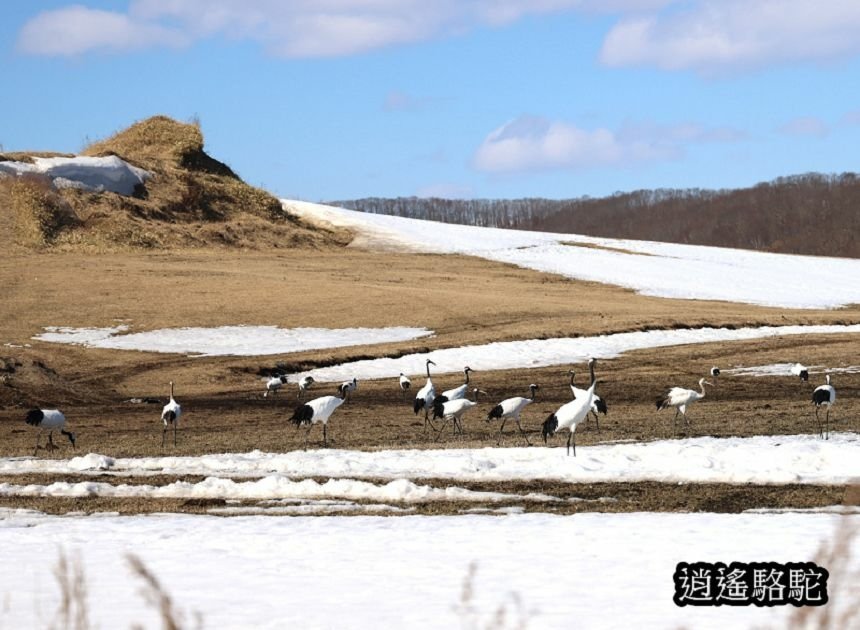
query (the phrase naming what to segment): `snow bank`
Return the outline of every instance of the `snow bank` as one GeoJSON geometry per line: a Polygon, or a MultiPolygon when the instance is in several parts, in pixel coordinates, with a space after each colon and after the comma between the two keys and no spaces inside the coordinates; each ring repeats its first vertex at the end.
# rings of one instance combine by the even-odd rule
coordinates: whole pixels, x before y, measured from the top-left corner
{"type": "Polygon", "coordinates": [[[320,382],[337,382],[356,377],[362,379],[395,377],[401,374],[424,375],[427,357],[436,363],[435,372],[459,372],[465,364],[482,371],[503,369],[532,368],[585,362],[591,356],[599,359],[613,358],[630,351],[697,343],[739,341],[771,337],[795,335],[860,333],[860,325],[802,325],[774,327],[726,328],[708,328],[642,331],[586,337],[500,342],[432,351],[428,353],[404,355],[398,358],[369,359],[332,366],[292,375],[289,380],[295,381],[306,375],[310,375],[320,382]]]}
{"type": "MultiPolygon", "coordinates": [[[[573,482],[633,482],[637,481],[783,484],[787,483],[840,484],[860,481],[860,435],[852,433],[831,433],[830,440],[821,440],[816,433],[809,435],[720,438],[706,437],[638,443],[620,443],[577,447],[577,457],[565,456],[565,435],[555,438],[556,447],[361,451],[331,449],[282,453],[215,454],[191,457],[116,458],[108,468],[112,473],[137,475],[162,474],[232,477],[261,477],[274,474],[292,477],[324,477],[351,480],[364,478],[401,480],[429,478],[480,481],[555,479],[573,482]]],[[[0,458],[0,474],[82,472],[81,466],[67,461],[29,458],[0,458]]],[[[273,492],[268,484],[285,484],[289,481],[269,479],[264,485],[247,487],[273,492]]],[[[95,455],[93,471],[102,471],[103,459],[95,455]]],[[[671,426],[671,415],[654,418],[671,426]]],[[[314,485],[298,486],[320,492],[314,485]]],[[[810,430],[815,432],[814,423],[810,415],[810,430]]],[[[399,493],[408,487],[393,486],[399,493]]],[[[379,500],[389,500],[391,495],[384,495],[379,500]]]]}
{"type": "MultiPolygon", "coordinates": [[[[797,379],[797,375],[793,374],[791,370],[795,363],[778,363],[765,365],[744,367],[737,367],[723,370],[722,373],[727,375],[760,377],[769,376],[791,376],[797,379]]],[[[807,366],[809,374],[815,374],[826,373],[830,374],[849,373],[860,373],[860,366],[832,367],[828,367],[821,365],[807,366]]]]}
{"type": "Polygon", "coordinates": [[[400,479],[381,485],[350,479],[332,479],[321,484],[311,479],[294,481],[282,475],[269,475],[255,481],[236,482],[231,479],[211,477],[197,483],[179,481],[161,486],[121,484],[117,485],[101,482],[57,482],[46,485],[35,484],[21,485],[0,483],[0,496],[37,497],[100,497],[123,498],[178,498],[250,500],[265,500],[291,498],[325,498],[413,503],[433,501],[470,501],[493,502],[516,500],[543,502],[560,501],[555,497],[534,493],[523,495],[472,491],[457,487],[436,488],[425,485],[418,485],[406,479],[400,479]]]}
{"type": "Polygon", "coordinates": [[[85,328],[47,327],[44,332],[33,337],[34,340],[79,345],[95,348],[129,350],[169,353],[194,354],[201,356],[251,356],[281,354],[311,350],[406,341],[431,335],[433,331],[423,328],[400,327],[327,329],[319,328],[301,328],[285,329],[274,326],[226,326],[210,328],[190,327],[158,330],[126,334],[127,325],[107,328],[85,328]]]}
{"type": "Polygon", "coordinates": [[[145,182],[151,175],[148,171],[133,166],[117,156],[95,157],[75,156],[77,157],[33,157],[34,164],[11,161],[0,161],[0,171],[13,175],[32,173],[44,175],[52,179],[54,185],[59,188],[72,187],[93,191],[109,191],[124,195],[132,195],[135,187],[145,182]]]}
{"type": "MultiPolygon", "coordinates": [[[[432,516],[272,517],[167,515],[128,517],[58,517],[12,512],[1,518],[5,565],[15,569],[0,572],[4,625],[10,628],[47,627],[60,601],[53,573],[60,548],[84,564],[91,625],[102,628],[161,627],[161,621],[140,595],[141,582],[130,574],[124,556],[130,551],[138,555],[164,586],[187,620],[198,610],[206,628],[406,628],[493,627],[493,615],[502,603],[507,607],[506,627],[517,627],[518,611],[512,593],[520,599],[530,629],[561,628],[786,628],[794,607],[676,607],[672,575],[679,561],[814,561],[820,542],[832,539],[840,522],[860,527],[860,517],[825,514],[588,514],[557,516],[548,514],[432,516]],[[477,569],[472,583],[474,619],[458,612],[464,580],[473,561],[477,569]]],[[[832,620],[856,603],[848,575],[833,573],[829,583],[831,601],[827,608],[832,620]]],[[[851,571],[860,570],[860,553],[846,554],[851,571]]]]}
{"type": "Polygon", "coordinates": [[[286,211],[350,228],[358,233],[364,246],[426,252],[466,254],[578,279],[626,287],[646,295],[670,298],[728,301],[787,308],[833,308],[860,302],[860,260],[775,254],[735,249],[589,237],[579,235],[520,231],[448,224],[398,217],[364,213],[299,201],[281,200],[286,211]],[[576,243],[600,247],[577,247],[576,243]]]}

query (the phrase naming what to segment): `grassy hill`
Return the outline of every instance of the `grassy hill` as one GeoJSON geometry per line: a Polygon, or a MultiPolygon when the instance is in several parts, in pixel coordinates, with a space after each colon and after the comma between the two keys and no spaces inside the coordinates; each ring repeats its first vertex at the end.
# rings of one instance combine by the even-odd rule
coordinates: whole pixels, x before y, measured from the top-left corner
{"type": "MultiPolygon", "coordinates": [[[[269,193],[246,184],[225,164],[209,156],[204,150],[204,139],[198,124],[182,123],[163,116],[155,115],[86,148],[81,155],[96,157],[114,155],[153,174],[131,197],[107,192],[90,192],[73,188],[55,189],[47,178],[35,175],[0,178],[0,230],[18,246],[69,249],[95,249],[200,247],[281,248],[341,246],[351,240],[348,233],[313,226],[282,212],[279,201],[269,193]]],[[[20,152],[0,156],[0,160],[27,160],[29,155],[49,156],[58,154],[20,152]]]]}

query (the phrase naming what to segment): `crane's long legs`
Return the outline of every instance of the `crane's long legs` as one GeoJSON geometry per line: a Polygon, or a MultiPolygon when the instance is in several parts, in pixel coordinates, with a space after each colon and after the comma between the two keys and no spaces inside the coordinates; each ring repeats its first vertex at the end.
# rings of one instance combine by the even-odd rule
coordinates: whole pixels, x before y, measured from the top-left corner
{"type": "Polygon", "coordinates": [[[820,437],[824,437],[820,420],[819,411],[819,407],[816,406],[815,411],[815,415],[817,426],[819,430],[819,433],[820,437]]]}
{"type": "Polygon", "coordinates": [[[166,423],[163,428],[162,439],[162,449],[165,445],[165,442],[166,438],[167,428],[166,423]]]}
{"type": "Polygon", "coordinates": [[[174,421],[173,426],[173,443],[174,447],[176,447],[177,441],[177,423],[178,422],[174,421]]]}
{"type": "Polygon", "coordinates": [[[829,439],[829,420],[830,408],[829,405],[826,413],[825,428],[825,439],[829,439]]]}
{"type": "Polygon", "coordinates": [[[573,455],[576,456],[576,449],[574,433],[572,431],[569,435],[567,445],[567,453],[568,457],[570,454],[571,442],[572,440],[573,446],[573,455]]]}
{"type": "Polygon", "coordinates": [[[516,423],[522,436],[523,436],[526,441],[528,446],[532,446],[532,445],[527,435],[522,428],[520,424],[519,418],[516,418],[516,423]]]}
{"type": "Polygon", "coordinates": [[[327,423],[323,423],[324,444],[324,448],[328,448],[327,441],[327,423]]]}
{"type": "Polygon", "coordinates": [[[438,442],[441,437],[442,433],[447,425],[443,423],[441,427],[437,432],[437,435],[435,440],[433,441],[438,442]]]}
{"type": "Polygon", "coordinates": [[[497,446],[499,446],[502,437],[503,431],[507,418],[503,418],[503,419],[498,436],[497,441],[497,446]]]}
{"type": "Polygon", "coordinates": [[[677,408],[676,407],[676,411],[673,417],[673,433],[676,437],[677,435],[677,418],[680,412],[681,411],[677,408]]]}
{"type": "Polygon", "coordinates": [[[34,456],[38,453],[39,447],[39,441],[41,437],[43,430],[44,429],[40,429],[38,433],[37,433],[34,451],[34,456]]]}

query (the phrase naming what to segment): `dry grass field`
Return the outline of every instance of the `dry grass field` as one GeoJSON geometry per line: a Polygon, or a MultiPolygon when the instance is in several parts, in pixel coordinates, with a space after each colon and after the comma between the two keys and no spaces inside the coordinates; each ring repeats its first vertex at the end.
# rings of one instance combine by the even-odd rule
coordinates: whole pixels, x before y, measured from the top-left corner
{"type": "MultiPolygon", "coordinates": [[[[96,452],[117,456],[292,450],[306,447],[306,432],[286,422],[297,403],[294,385],[264,400],[262,377],[280,364],[294,371],[372,356],[385,356],[499,340],[557,337],[658,328],[860,322],[860,309],[791,311],[725,303],[672,300],[644,297],[623,289],[581,282],[467,257],[382,253],[335,247],[315,250],[113,252],[96,256],[78,252],[22,253],[0,259],[0,283],[7,291],[0,310],[2,330],[0,404],[1,456],[31,456],[36,432],[22,422],[25,409],[35,405],[61,408],[78,434],[78,453],[96,452]],[[429,327],[436,336],[407,342],[262,357],[196,357],[138,352],[88,349],[31,340],[46,326],[109,326],[125,322],[135,330],[237,324],[334,327],[407,325],[429,327]],[[183,412],[178,447],[161,448],[160,404],[133,404],[129,398],[154,397],[165,403],[169,379],[175,381],[183,412]]],[[[601,419],[599,434],[592,422],[579,429],[578,446],[618,441],[672,438],[672,410],[656,413],[653,400],[670,385],[693,387],[713,364],[725,368],[801,360],[810,365],[846,366],[860,364],[860,345],[854,335],[832,335],[685,346],[633,352],[597,366],[610,413],[601,419]]],[[[361,382],[351,401],[336,413],[329,426],[330,447],[348,449],[476,447],[495,445],[499,426],[482,419],[495,401],[523,394],[531,381],[542,385],[538,401],[524,413],[523,424],[537,448],[541,421],[568,398],[567,366],[473,373],[474,380],[490,397],[465,419],[465,435],[454,437],[448,430],[438,442],[401,396],[395,379],[361,382]]],[[[723,377],[702,402],[691,407],[692,435],[735,436],[815,432],[810,394],[820,377],[805,385],[792,378],[723,377]]],[[[681,492],[670,484],[634,484],[639,490],[600,484],[588,487],[540,482],[528,490],[574,496],[607,494],[625,499],[613,505],[589,501],[564,510],[713,509],[731,511],[754,505],[797,507],[838,503],[845,488],[743,488],[714,484],[681,492]]],[[[128,512],[159,510],[204,511],[208,502],[142,499],[5,499],[0,503],[54,511],[107,509],[128,512]]],[[[860,430],[860,373],[835,376],[840,399],[833,412],[834,430],[860,430]]],[[[440,374],[433,377],[439,391],[459,384],[460,374],[440,374]]],[[[520,446],[524,441],[510,424],[501,445],[520,446]]],[[[459,506],[426,504],[419,511],[457,510],[459,506]]],[[[311,432],[309,447],[321,445],[319,426],[311,432]]],[[[315,395],[334,393],[333,385],[318,384],[315,395]]],[[[58,441],[62,458],[71,455],[67,441],[58,441]]],[[[577,366],[582,385],[586,378],[586,366],[577,366]]],[[[43,483],[60,477],[40,476],[43,483]]]]}

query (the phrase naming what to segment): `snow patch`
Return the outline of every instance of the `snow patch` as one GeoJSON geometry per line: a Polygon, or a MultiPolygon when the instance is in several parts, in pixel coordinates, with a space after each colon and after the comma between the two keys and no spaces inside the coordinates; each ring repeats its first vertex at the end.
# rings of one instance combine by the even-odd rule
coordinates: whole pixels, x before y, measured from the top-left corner
{"type": "Polygon", "coordinates": [[[739,341],[782,336],[824,334],[860,334],[860,324],[854,325],[799,325],[774,327],[768,326],[731,329],[725,328],[709,328],[639,331],[586,337],[501,342],[437,350],[426,353],[404,355],[398,358],[367,359],[304,372],[290,376],[293,381],[310,374],[317,382],[339,382],[356,376],[361,379],[397,377],[400,373],[415,375],[425,374],[426,358],[434,361],[438,372],[459,372],[465,364],[482,371],[521,368],[532,368],[583,362],[592,357],[603,359],[613,358],[630,351],[689,344],[739,341]]]}
{"type": "MultiPolygon", "coordinates": [[[[723,370],[723,374],[739,376],[768,377],[773,376],[789,376],[798,377],[790,371],[796,363],[777,363],[765,365],[744,367],[739,367],[723,370]]],[[[828,374],[847,373],[860,373],[860,366],[856,366],[838,367],[834,368],[821,365],[807,366],[809,374],[830,373],[828,374]]]]}
{"type": "Polygon", "coordinates": [[[301,328],[285,329],[274,326],[226,326],[210,328],[192,327],[158,330],[124,334],[129,327],[123,325],[109,328],[86,328],[48,327],[33,339],[46,342],[81,345],[93,348],[146,351],[152,352],[190,354],[201,356],[254,356],[291,353],[319,349],[406,341],[431,335],[433,331],[423,328],[402,327],[326,329],[322,328],[301,328]]]}
{"type": "Polygon", "coordinates": [[[33,157],[34,164],[12,161],[0,161],[0,172],[18,176],[29,173],[38,174],[51,178],[54,186],[58,188],[77,188],[97,192],[108,191],[128,196],[133,194],[136,186],[144,183],[152,174],[147,171],[134,166],[116,156],[96,157],[77,156],[73,157],[33,157]]]}

